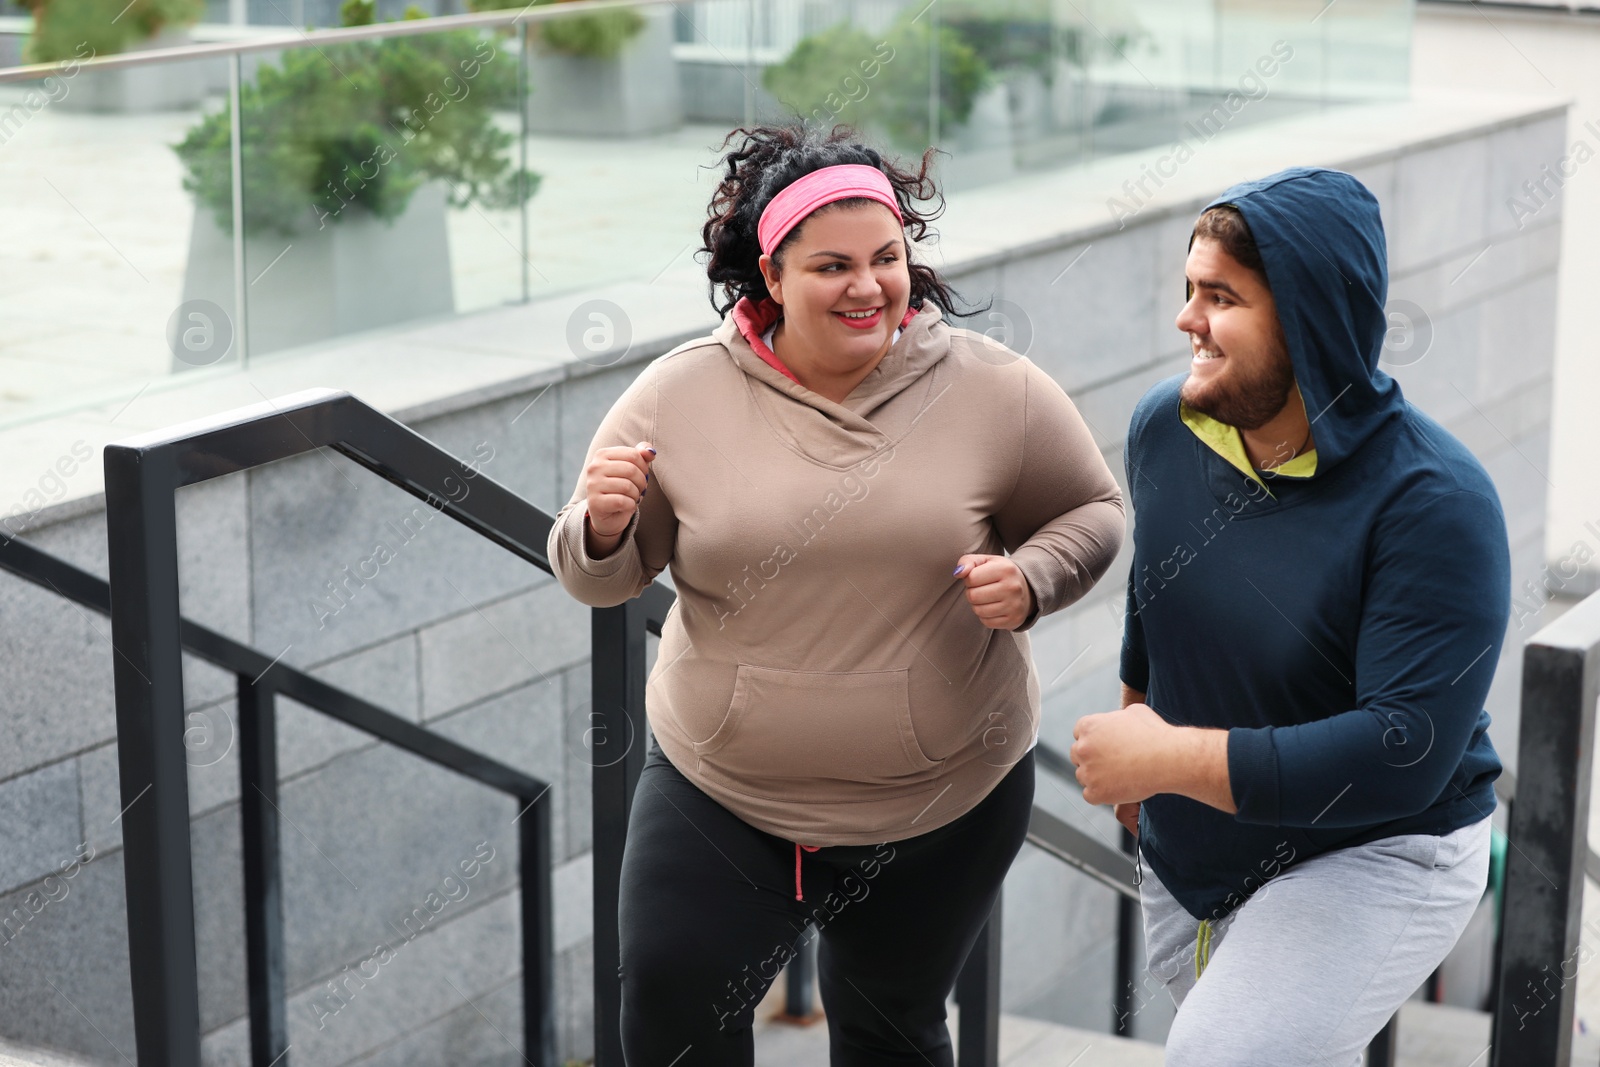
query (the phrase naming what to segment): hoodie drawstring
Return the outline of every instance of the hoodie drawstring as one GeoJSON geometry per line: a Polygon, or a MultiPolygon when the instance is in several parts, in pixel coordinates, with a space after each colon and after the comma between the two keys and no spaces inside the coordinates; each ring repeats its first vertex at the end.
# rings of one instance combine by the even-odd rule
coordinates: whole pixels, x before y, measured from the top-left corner
{"type": "Polygon", "coordinates": [[[795,846],[795,873],[796,901],[803,901],[802,884],[802,850],[809,852],[817,852],[821,846],[804,846],[796,841],[795,846]]]}

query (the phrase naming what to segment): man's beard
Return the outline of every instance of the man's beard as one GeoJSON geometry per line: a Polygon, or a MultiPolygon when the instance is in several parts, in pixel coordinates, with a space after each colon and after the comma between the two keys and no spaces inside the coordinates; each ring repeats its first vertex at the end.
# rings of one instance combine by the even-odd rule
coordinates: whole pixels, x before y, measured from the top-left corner
{"type": "Polygon", "coordinates": [[[1241,379],[1225,370],[1216,380],[1202,384],[1194,382],[1192,375],[1183,385],[1180,397],[1189,407],[1223,423],[1244,430],[1253,431],[1262,427],[1283,409],[1296,382],[1281,325],[1275,332],[1268,359],[1248,377],[1241,379]]]}

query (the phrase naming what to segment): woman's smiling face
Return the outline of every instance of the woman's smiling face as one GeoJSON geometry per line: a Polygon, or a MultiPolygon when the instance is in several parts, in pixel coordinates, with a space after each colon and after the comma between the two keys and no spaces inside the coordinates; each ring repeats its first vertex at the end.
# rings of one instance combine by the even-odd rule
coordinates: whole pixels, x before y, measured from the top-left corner
{"type": "Polygon", "coordinates": [[[886,352],[909,304],[910,282],[904,233],[899,221],[886,205],[873,203],[828,205],[806,219],[781,254],[782,271],[764,254],[759,263],[773,299],[784,308],[785,345],[823,375],[849,375],[868,364],[874,364],[886,352]]]}

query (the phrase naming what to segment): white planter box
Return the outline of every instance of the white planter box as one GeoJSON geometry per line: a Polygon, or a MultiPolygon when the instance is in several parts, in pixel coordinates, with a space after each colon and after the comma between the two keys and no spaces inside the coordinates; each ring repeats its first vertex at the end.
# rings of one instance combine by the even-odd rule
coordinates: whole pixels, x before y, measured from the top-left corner
{"type": "Polygon", "coordinates": [[[535,42],[529,60],[528,130],[540,134],[607,137],[633,136],[671,131],[683,122],[678,73],[673,57],[673,8],[660,6],[639,10],[646,26],[613,58],[578,57],[549,52],[535,42]]]}
{"type": "MultiPolygon", "coordinates": [[[[272,232],[246,237],[247,302],[250,321],[249,352],[253,356],[416,319],[454,313],[455,307],[446,218],[446,188],[432,181],[415,191],[404,213],[390,224],[347,208],[345,216],[317,230],[312,220],[303,232],[286,236],[272,232]]],[[[183,291],[184,302],[203,298],[221,307],[235,323],[232,236],[216,224],[210,208],[197,207],[183,291]]],[[[174,371],[190,365],[174,359],[174,371]]],[[[228,358],[236,358],[237,342],[228,358]]]]}

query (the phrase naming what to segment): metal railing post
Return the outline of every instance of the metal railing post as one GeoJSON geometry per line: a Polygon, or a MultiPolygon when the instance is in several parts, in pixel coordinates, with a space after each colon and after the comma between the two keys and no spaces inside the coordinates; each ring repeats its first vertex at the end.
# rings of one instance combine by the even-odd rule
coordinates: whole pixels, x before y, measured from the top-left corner
{"type": "Polygon", "coordinates": [[[553,902],[551,896],[552,837],[551,806],[548,790],[536,797],[521,797],[518,802],[527,805],[518,818],[523,972],[524,1046],[525,1057],[537,1065],[556,1064],[557,1041],[555,1018],[553,902]]]}
{"type": "Polygon", "coordinates": [[[1398,1012],[1384,1024],[1380,1031],[1369,1044],[1366,1056],[1365,1067],[1398,1067],[1398,1012]]]}
{"type": "MultiPolygon", "coordinates": [[[[1112,1033],[1127,1037],[1133,1035],[1133,1016],[1136,1010],[1135,985],[1138,973],[1138,940],[1141,912],[1138,900],[1124,895],[1117,895],[1115,982],[1113,997],[1112,1033]]],[[[1124,828],[1120,831],[1119,842],[1125,855],[1133,856],[1136,846],[1135,837],[1124,828]]]]}
{"type": "Polygon", "coordinates": [[[252,1067],[289,1067],[285,992],[285,971],[278,794],[278,775],[274,689],[238,676],[240,807],[251,1058],[252,1067]]]}
{"type": "Polygon", "coordinates": [[[108,446],[104,453],[112,631],[130,969],[137,1061],[163,1067],[200,1067],[199,1001],[192,882],[180,634],[175,495],[176,473],[165,459],[108,446]]]}
{"type": "Polygon", "coordinates": [[[231,191],[231,246],[233,270],[234,319],[233,334],[240,367],[249,366],[249,325],[244,188],[244,166],[242,98],[243,86],[241,54],[235,53],[229,57],[229,77],[230,143],[229,150],[231,191]]]}
{"type": "Polygon", "coordinates": [[[595,1039],[595,1067],[623,1067],[620,1027],[621,998],[619,908],[622,857],[634,791],[644,763],[646,739],[645,705],[647,608],[637,598],[617,607],[592,610],[591,715],[593,812],[595,1039]]]}
{"type": "Polygon", "coordinates": [[[1600,690],[1600,595],[1593,595],[1529,639],[1524,651],[1517,793],[1511,815],[1495,1011],[1493,1019],[1491,1067],[1518,1067],[1529,1064],[1564,1064],[1570,1062],[1582,899],[1588,853],[1588,822],[1597,694],[1600,690]]]}
{"type": "Polygon", "coordinates": [[[957,1062],[960,1067],[999,1067],[1002,897],[997,897],[993,910],[972,948],[958,976],[954,995],[960,1012],[957,1043],[957,1062]]]}

